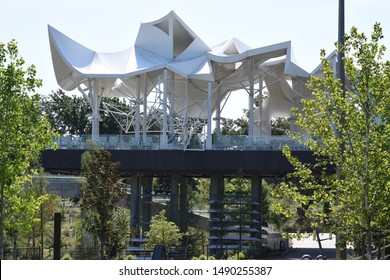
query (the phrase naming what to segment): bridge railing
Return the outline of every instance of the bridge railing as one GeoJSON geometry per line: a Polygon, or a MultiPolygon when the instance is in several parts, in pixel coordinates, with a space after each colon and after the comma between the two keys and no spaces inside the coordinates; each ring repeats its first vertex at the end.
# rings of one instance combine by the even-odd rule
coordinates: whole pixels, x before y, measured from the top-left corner
{"type": "MultiPolygon", "coordinates": [[[[183,135],[170,135],[164,143],[160,134],[149,134],[145,137],[132,134],[124,134],[122,135],[100,135],[98,141],[92,141],[91,135],[64,135],[56,140],[58,149],[88,149],[94,146],[101,147],[105,149],[118,150],[159,150],[163,149],[174,150],[206,150],[205,139],[202,134],[197,135],[193,135],[189,138],[184,139],[183,135]]],[[[222,135],[218,137],[214,134],[212,142],[212,150],[282,150],[286,144],[293,150],[307,150],[307,148],[302,144],[288,136],[255,136],[251,137],[243,135],[222,135]]]]}
{"type": "Polygon", "coordinates": [[[307,147],[302,144],[294,139],[288,136],[254,136],[252,137],[240,135],[221,135],[220,137],[216,137],[213,140],[213,149],[218,150],[282,150],[286,144],[293,150],[307,150],[307,147]]]}

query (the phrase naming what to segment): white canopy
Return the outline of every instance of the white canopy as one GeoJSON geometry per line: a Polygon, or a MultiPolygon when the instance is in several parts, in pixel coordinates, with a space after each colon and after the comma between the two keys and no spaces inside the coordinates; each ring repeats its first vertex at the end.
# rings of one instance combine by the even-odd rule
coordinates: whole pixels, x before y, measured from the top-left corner
{"type": "MultiPolygon", "coordinates": [[[[270,96],[263,104],[261,122],[268,121],[272,116],[279,115],[283,117],[290,115],[290,110],[294,99],[299,98],[307,94],[298,92],[295,86],[298,82],[303,91],[307,91],[303,82],[309,77],[308,73],[295,64],[292,60],[291,42],[285,42],[264,47],[254,49],[235,38],[226,41],[212,48],[208,47],[172,10],[170,13],[158,20],[141,24],[134,46],[120,52],[112,53],[100,53],[79,44],[52,27],[48,26],[53,65],[57,81],[61,88],[68,91],[78,88],[82,85],[91,89],[91,80],[98,80],[99,88],[99,96],[116,97],[124,96],[142,99],[146,98],[153,88],[163,83],[165,68],[169,73],[167,78],[170,82],[168,88],[174,93],[168,95],[167,99],[172,108],[173,112],[191,117],[210,119],[221,101],[229,92],[245,88],[247,90],[256,82],[263,80],[270,96]],[[210,82],[211,84],[211,101],[209,98],[210,82]],[[211,105],[211,109],[206,107],[211,105]]],[[[257,116],[260,120],[260,113],[255,114],[255,122],[257,116]]]]}

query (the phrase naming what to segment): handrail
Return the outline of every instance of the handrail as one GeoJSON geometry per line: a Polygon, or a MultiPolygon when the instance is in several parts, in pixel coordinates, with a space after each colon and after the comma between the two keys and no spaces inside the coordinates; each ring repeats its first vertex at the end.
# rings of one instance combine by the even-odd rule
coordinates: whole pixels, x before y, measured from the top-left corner
{"type": "MultiPolygon", "coordinates": [[[[89,149],[95,146],[110,150],[159,150],[163,149],[172,150],[197,150],[202,151],[206,149],[204,134],[195,134],[185,137],[180,134],[170,135],[167,145],[162,146],[162,134],[148,134],[144,137],[133,134],[107,135],[100,135],[97,141],[92,141],[92,135],[64,135],[56,140],[58,149],[89,149]]],[[[295,151],[309,150],[301,143],[288,136],[255,136],[251,137],[243,135],[222,135],[218,137],[213,134],[212,146],[212,150],[230,150],[234,151],[263,150],[268,150],[281,151],[286,145],[295,151]]]]}

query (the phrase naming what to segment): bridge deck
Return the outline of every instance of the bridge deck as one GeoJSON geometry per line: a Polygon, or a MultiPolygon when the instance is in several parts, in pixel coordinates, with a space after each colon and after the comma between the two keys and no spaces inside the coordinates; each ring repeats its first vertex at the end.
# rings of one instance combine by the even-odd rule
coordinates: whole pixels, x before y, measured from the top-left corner
{"type": "MultiPolygon", "coordinates": [[[[188,176],[231,175],[237,174],[240,169],[245,176],[257,175],[262,176],[282,176],[292,171],[292,167],[283,155],[281,151],[263,151],[259,150],[245,151],[230,150],[226,151],[222,150],[191,151],[175,150],[110,150],[112,154],[112,160],[121,162],[120,171],[123,175],[142,174],[148,176],[161,176],[175,174],[188,176]]],[[[64,150],[47,150],[42,153],[42,163],[46,171],[51,173],[72,174],[78,174],[80,171],[80,161],[82,154],[86,151],[80,149],[74,150],[70,149],[64,150]]],[[[293,153],[304,162],[313,162],[314,159],[311,152],[307,151],[294,151],[293,153]]]]}

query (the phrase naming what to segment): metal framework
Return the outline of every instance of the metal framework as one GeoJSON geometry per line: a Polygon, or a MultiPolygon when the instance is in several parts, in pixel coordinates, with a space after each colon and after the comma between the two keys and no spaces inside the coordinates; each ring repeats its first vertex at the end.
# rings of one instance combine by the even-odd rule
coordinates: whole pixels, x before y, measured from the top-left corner
{"type": "Polygon", "coordinates": [[[152,22],[142,23],[134,46],[121,52],[109,54],[96,52],[81,45],[49,26],[49,37],[54,68],[58,84],[65,90],[72,90],[77,88],[91,105],[92,140],[99,142],[99,132],[100,110],[104,110],[114,116],[122,128],[124,133],[134,134],[134,143],[141,147],[148,145],[153,135],[159,135],[158,141],[160,149],[180,148],[185,149],[212,149],[214,140],[220,138],[222,111],[227,100],[233,91],[239,90],[243,97],[248,99],[249,127],[247,142],[253,142],[255,136],[270,135],[270,122],[273,117],[291,117],[291,107],[298,106],[300,99],[308,97],[310,93],[304,84],[310,75],[291,60],[291,42],[286,42],[254,49],[234,38],[226,41],[212,48],[208,47],[173,11],[164,17],[152,22]],[[130,111],[124,111],[107,102],[101,102],[103,97],[124,97],[131,106],[130,111]],[[259,98],[261,104],[255,105],[255,95],[268,92],[267,99],[259,98]],[[213,127],[216,138],[213,140],[213,127]]]}

